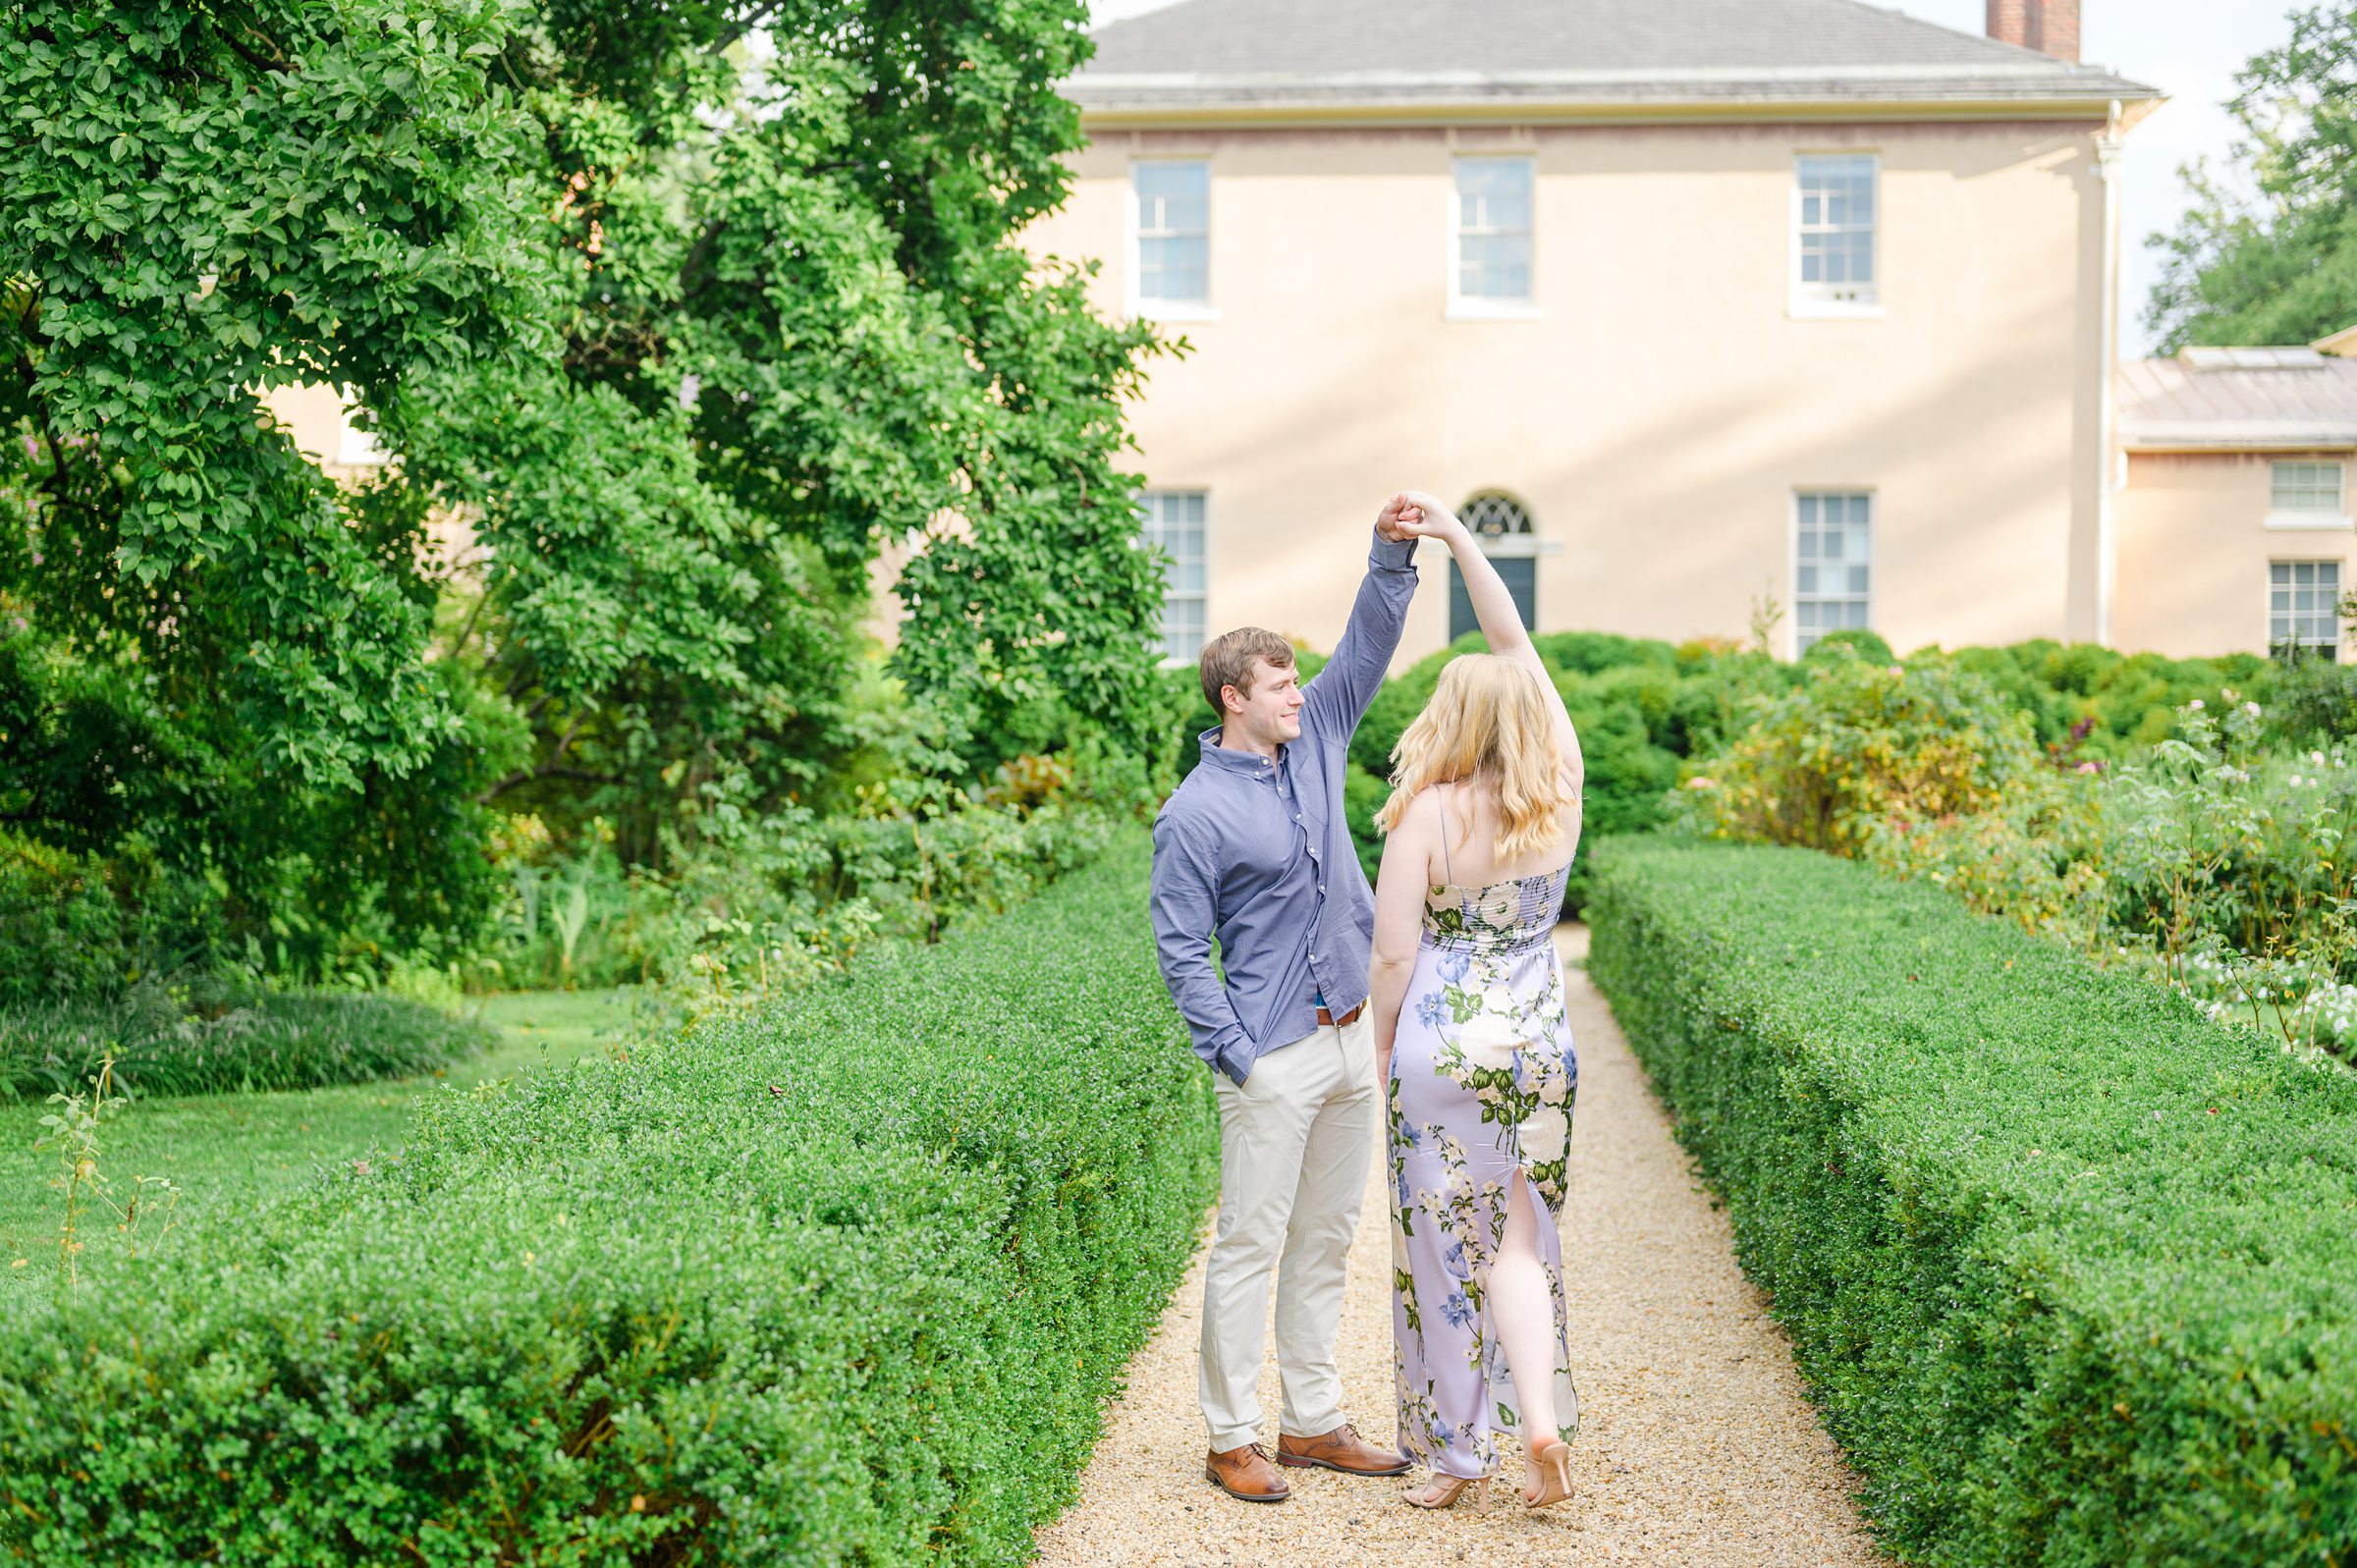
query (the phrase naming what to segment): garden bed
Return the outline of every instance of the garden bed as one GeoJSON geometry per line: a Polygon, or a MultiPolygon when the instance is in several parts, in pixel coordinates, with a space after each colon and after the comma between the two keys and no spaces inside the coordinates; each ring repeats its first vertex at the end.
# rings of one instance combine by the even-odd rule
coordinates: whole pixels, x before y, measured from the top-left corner
{"type": "Polygon", "coordinates": [[[1868,1480],[1863,1502],[1899,1554],[1939,1564],[2346,1562],[2357,1533],[2357,1081],[2207,1022],[2187,1000],[1964,907],[1938,888],[1884,881],[1864,866],[1799,850],[1706,847],[1623,838],[1598,852],[1590,967],[1730,1216],[1744,1267],[1770,1294],[1833,1432],[1868,1480]]]}
{"type": "Polygon", "coordinates": [[[153,1260],[91,1256],[71,1297],[11,1306],[0,1332],[0,1550],[44,1564],[377,1561],[1005,1561],[1023,1555],[1030,1527],[1066,1501],[1127,1358],[1153,1326],[1188,1257],[1217,1164],[1210,1088],[1164,998],[1143,912],[1146,845],[1133,834],[1114,853],[1008,916],[971,927],[937,947],[881,949],[795,1001],[707,1026],[677,1042],[430,1104],[402,1160],[356,1161],[321,1192],[173,1234],[153,1260]]]}

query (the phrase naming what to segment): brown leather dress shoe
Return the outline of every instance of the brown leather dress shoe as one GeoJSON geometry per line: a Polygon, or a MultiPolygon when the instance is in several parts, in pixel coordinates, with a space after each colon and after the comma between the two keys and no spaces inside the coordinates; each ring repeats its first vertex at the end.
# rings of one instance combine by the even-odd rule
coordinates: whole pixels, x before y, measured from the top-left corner
{"type": "Polygon", "coordinates": [[[1321,1436],[1300,1437],[1288,1434],[1280,1435],[1278,1464],[1296,1468],[1321,1467],[1351,1475],[1371,1477],[1389,1477],[1406,1473],[1411,1467],[1410,1461],[1362,1441],[1348,1423],[1321,1436]]]}
{"type": "Polygon", "coordinates": [[[1272,1503],[1284,1501],[1289,1494],[1288,1485],[1270,1462],[1265,1449],[1257,1442],[1224,1452],[1214,1451],[1207,1454],[1205,1476],[1232,1497],[1250,1502],[1272,1503]]]}

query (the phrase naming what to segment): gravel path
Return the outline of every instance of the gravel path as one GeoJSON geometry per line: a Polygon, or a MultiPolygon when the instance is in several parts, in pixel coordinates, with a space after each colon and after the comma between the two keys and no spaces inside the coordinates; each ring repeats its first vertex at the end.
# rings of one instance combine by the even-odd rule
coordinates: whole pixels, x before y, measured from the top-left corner
{"type": "MultiPolygon", "coordinates": [[[[1568,1001],[1581,1069],[1564,1247],[1583,1429],[1574,1446],[1575,1501],[1538,1516],[1521,1511],[1517,1460],[1493,1487],[1492,1515],[1477,1517],[1469,1494],[1450,1513],[1414,1511],[1397,1496],[1416,1480],[1360,1480],[1319,1471],[1287,1471],[1293,1495],[1279,1505],[1229,1500],[1201,1477],[1205,1440],[1195,1395],[1202,1253],[1154,1337],[1131,1366],[1127,1393],[1109,1408],[1106,1431],[1070,1510],[1038,1533],[1039,1562],[1057,1568],[1119,1564],[1211,1565],[1502,1562],[1534,1564],[1827,1565],[1883,1563],[1849,1498],[1855,1480],[1807,1402],[1785,1339],[1733,1261],[1727,1224],[1702,1189],[1605,1003],[1580,970],[1566,970],[1568,1001]]],[[[1384,1171],[1377,1159],[1355,1247],[1339,1351],[1349,1413],[1363,1434],[1381,1445],[1395,1434],[1384,1171]]],[[[1261,1389],[1272,1449],[1279,1399],[1272,1357],[1261,1389]]],[[[1567,960],[1584,952],[1585,928],[1565,927],[1561,940],[1567,960]]]]}

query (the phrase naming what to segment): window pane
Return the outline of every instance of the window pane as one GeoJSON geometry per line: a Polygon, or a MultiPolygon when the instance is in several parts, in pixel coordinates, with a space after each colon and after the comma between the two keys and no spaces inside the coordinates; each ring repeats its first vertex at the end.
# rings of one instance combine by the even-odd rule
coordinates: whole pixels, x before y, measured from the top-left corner
{"type": "Polygon", "coordinates": [[[1206,297],[1207,260],[1207,240],[1202,236],[1160,238],[1140,236],[1140,297],[1151,300],[1181,300],[1200,301],[1206,297]]]}
{"type": "Polygon", "coordinates": [[[1796,553],[1794,583],[1794,621],[1798,650],[1803,652],[1828,630],[1867,626],[1871,620],[1871,495],[1862,492],[1801,493],[1795,496],[1796,553]]]}
{"type": "Polygon", "coordinates": [[[1197,657],[1205,639],[1205,594],[1207,575],[1205,514],[1206,498],[1202,492],[1146,492],[1139,497],[1141,542],[1166,554],[1166,593],[1162,628],[1165,657],[1185,663],[1197,657]]]}
{"type": "Polygon", "coordinates": [[[1208,164],[1201,162],[1142,162],[1132,165],[1137,208],[1137,292],[1141,301],[1202,303],[1208,300],[1208,164]]]}
{"type": "Polygon", "coordinates": [[[1480,235],[1467,234],[1461,238],[1460,293],[1467,297],[1525,298],[1529,294],[1529,236],[1502,234],[1480,235]]]}
{"type": "Polygon", "coordinates": [[[2341,463],[2278,461],[2273,465],[2273,508],[2278,511],[2312,511],[2337,514],[2343,511],[2344,468],[2341,463]]]}
{"type": "Polygon", "coordinates": [[[1172,197],[1200,200],[1208,194],[1208,164],[1200,161],[1152,161],[1138,163],[1133,167],[1139,197],[1172,197]]]}
{"type": "Polygon", "coordinates": [[[1489,299],[1528,299],[1531,292],[1533,163],[1529,158],[1457,158],[1453,164],[1458,215],[1458,297],[1489,299]]]}
{"type": "Polygon", "coordinates": [[[2340,638],[2339,596],[2342,574],[2339,561],[2270,563],[2270,644],[2297,644],[2333,656],[2340,638]]]}
{"type": "Polygon", "coordinates": [[[1796,159],[1797,198],[1795,202],[1797,281],[1804,294],[1821,299],[1862,302],[1873,299],[1877,170],[1873,155],[1804,155],[1796,159]]]}

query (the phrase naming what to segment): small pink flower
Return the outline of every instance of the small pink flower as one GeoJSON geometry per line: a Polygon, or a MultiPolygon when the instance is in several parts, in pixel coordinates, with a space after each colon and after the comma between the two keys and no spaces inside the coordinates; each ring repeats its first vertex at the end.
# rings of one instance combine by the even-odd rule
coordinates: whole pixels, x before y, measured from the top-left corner
{"type": "Polygon", "coordinates": [[[2201,699],[2197,698],[2191,700],[2188,706],[2192,711],[2201,711],[2205,709],[2206,703],[2201,699]]]}

